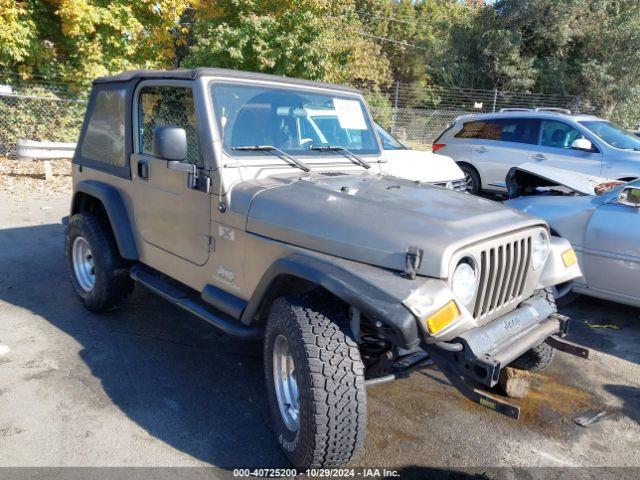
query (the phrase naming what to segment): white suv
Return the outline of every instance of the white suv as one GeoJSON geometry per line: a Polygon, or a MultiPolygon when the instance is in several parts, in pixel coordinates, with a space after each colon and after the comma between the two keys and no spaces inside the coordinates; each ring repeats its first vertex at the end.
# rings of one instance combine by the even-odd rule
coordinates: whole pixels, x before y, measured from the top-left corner
{"type": "Polygon", "coordinates": [[[504,109],[498,113],[466,115],[457,118],[453,123],[433,144],[433,151],[453,158],[465,173],[471,192],[476,193],[482,190],[504,191],[505,177],[510,168],[529,162],[538,162],[547,165],[592,175],[628,181],[640,177],[640,138],[606,120],[590,115],[572,115],[570,111],[559,109],[504,109]]]}

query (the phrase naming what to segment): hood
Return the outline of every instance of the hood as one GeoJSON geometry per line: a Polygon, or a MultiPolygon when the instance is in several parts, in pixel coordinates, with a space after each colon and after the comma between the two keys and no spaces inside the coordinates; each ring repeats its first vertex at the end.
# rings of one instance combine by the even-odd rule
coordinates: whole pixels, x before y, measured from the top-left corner
{"type": "Polygon", "coordinates": [[[449,157],[425,151],[405,149],[397,150],[383,150],[383,157],[388,162],[381,167],[387,174],[402,178],[429,183],[440,182],[445,182],[464,179],[464,174],[455,162],[449,157]]]}
{"type": "Polygon", "coordinates": [[[557,187],[562,187],[584,195],[600,195],[606,187],[607,190],[616,186],[622,183],[614,180],[534,163],[525,163],[511,169],[508,174],[506,180],[510,198],[514,198],[524,193],[530,189],[557,187]]]}
{"type": "Polygon", "coordinates": [[[424,252],[418,274],[446,279],[451,255],[465,246],[507,232],[545,223],[516,210],[488,200],[424,184],[382,175],[326,172],[295,179],[288,177],[269,177],[269,184],[246,186],[238,189],[236,199],[232,190],[231,205],[236,204],[235,212],[246,208],[248,232],[289,244],[339,257],[400,271],[404,270],[407,250],[411,247],[418,247],[424,252]]]}

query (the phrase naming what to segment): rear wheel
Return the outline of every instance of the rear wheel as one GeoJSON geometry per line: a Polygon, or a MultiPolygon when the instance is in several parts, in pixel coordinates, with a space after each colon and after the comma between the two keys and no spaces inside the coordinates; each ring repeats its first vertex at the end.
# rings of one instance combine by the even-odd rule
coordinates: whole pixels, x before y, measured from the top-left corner
{"type": "Polygon", "coordinates": [[[112,233],[108,225],[101,216],[91,213],[79,213],[72,216],[67,227],[65,243],[67,269],[72,284],[76,293],[80,298],[87,309],[97,312],[107,311],[121,306],[133,290],[133,282],[129,276],[130,263],[125,260],[120,256],[112,233]]]}
{"type": "Polygon", "coordinates": [[[339,466],[349,461],[361,448],[364,442],[366,417],[366,396],[363,365],[357,345],[349,331],[347,317],[331,299],[321,296],[306,294],[299,296],[281,297],[274,301],[268,317],[264,340],[264,358],[266,385],[274,433],[279,444],[293,465],[300,468],[339,466]]]}
{"type": "Polygon", "coordinates": [[[475,195],[479,194],[481,189],[481,182],[480,177],[476,169],[472,166],[463,162],[458,165],[464,174],[466,191],[475,195]]]}

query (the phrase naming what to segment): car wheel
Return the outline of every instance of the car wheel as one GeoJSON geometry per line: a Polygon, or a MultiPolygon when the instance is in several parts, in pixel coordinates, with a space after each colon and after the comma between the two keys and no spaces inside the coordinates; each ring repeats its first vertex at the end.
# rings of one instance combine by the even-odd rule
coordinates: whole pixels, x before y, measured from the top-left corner
{"type": "Polygon", "coordinates": [[[97,215],[90,213],[80,213],[72,216],[66,230],[65,245],[67,269],[73,288],[87,309],[96,312],[108,311],[121,306],[133,290],[133,282],[129,275],[130,264],[120,256],[112,233],[108,225],[97,215]]]}
{"type": "Polygon", "coordinates": [[[481,188],[481,182],[480,177],[478,173],[474,167],[470,165],[463,163],[459,165],[464,174],[465,182],[465,187],[466,191],[472,194],[476,195],[480,193],[481,188]]]}
{"type": "Polygon", "coordinates": [[[357,345],[349,330],[347,316],[332,299],[306,293],[300,296],[280,297],[273,302],[268,316],[264,339],[264,362],[267,393],[273,428],[277,441],[292,464],[298,468],[311,468],[339,466],[349,461],[363,447],[366,422],[366,398],[364,368],[357,345]]]}
{"type": "Polygon", "coordinates": [[[537,371],[543,371],[550,365],[555,355],[555,351],[551,346],[546,343],[542,343],[526,352],[520,357],[513,361],[509,366],[522,370],[537,371]]]}

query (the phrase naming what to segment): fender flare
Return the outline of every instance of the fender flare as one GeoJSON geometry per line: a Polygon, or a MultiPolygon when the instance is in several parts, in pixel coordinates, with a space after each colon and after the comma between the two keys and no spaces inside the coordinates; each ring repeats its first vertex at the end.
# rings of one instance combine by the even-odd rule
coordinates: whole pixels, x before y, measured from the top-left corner
{"type": "Polygon", "coordinates": [[[71,216],[79,211],[78,198],[78,193],[82,193],[97,199],[102,203],[108,218],[121,256],[128,260],[138,260],[138,252],[126,209],[120,193],[116,188],[98,181],[92,180],[83,180],[75,185],[73,198],[71,216]]]}
{"type": "MultiPolygon", "coordinates": [[[[376,285],[373,279],[367,281],[365,271],[358,271],[359,264],[340,259],[334,262],[329,259],[323,259],[315,256],[296,253],[289,256],[276,260],[263,275],[241,316],[241,322],[250,325],[263,315],[277,294],[278,280],[282,278],[294,278],[322,287],[349,305],[359,310],[369,319],[382,322],[382,327],[378,328],[381,334],[400,347],[409,348],[417,345],[420,341],[416,319],[402,303],[376,285]]],[[[376,268],[365,265],[359,268],[376,268]]]]}

